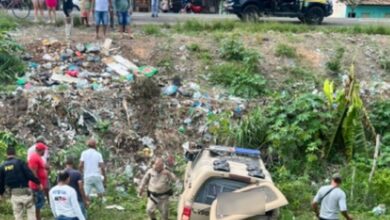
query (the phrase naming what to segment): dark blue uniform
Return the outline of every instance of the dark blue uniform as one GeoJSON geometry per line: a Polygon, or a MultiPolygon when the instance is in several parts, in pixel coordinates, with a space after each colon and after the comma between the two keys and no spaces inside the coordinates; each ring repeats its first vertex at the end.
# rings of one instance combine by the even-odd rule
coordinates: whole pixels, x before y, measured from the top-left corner
{"type": "Polygon", "coordinates": [[[0,195],[1,195],[5,192],[5,188],[6,186],[10,188],[12,191],[12,189],[21,188],[28,188],[28,182],[31,181],[39,185],[40,183],[39,179],[35,177],[31,170],[30,170],[25,162],[19,159],[17,159],[13,157],[9,157],[0,167],[0,195]]]}

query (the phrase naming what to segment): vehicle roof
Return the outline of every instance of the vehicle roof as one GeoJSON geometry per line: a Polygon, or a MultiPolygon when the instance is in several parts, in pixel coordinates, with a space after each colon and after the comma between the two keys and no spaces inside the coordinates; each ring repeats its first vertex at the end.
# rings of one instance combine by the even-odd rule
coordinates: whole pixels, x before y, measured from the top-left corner
{"type": "Polygon", "coordinates": [[[244,156],[230,155],[214,155],[209,149],[203,149],[199,154],[197,158],[193,163],[191,173],[192,178],[197,179],[198,175],[200,175],[206,171],[218,173],[227,173],[240,176],[244,176],[253,178],[261,180],[265,180],[263,179],[250,176],[247,169],[248,165],[253,166],[260,168],[263,172],[266,180],[272,181],[271,177],[265,167],[263,162],[260,158],[244,156]],[[230,171],[228,172],[214,170],[214,162],[221,159],[225,159],[229,163],[230,171]]]}

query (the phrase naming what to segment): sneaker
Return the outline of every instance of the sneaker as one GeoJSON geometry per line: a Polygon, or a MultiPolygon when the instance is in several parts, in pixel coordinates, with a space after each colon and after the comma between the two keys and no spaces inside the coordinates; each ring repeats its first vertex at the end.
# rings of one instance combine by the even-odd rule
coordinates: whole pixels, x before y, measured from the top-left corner
{"type": "Polygon", "coordinates": [[[51,24],[51,20],[49,20],[45,23],[50,24],[51,24]]]}

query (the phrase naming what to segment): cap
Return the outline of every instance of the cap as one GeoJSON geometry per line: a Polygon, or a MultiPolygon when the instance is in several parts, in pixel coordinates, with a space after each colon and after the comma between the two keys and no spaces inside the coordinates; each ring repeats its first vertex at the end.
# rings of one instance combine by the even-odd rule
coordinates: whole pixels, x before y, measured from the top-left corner
{"type": "Polygon", "coordinates": [[[37,143],[35,147],[37,151],[38,150],[46,150],[47,148],[47,146],[45,144],[41,143],[37,143]]]}

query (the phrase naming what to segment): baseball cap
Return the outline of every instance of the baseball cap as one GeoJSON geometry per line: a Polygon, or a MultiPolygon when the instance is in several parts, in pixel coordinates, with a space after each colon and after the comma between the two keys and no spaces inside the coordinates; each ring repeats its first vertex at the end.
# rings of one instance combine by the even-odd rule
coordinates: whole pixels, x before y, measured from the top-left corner
{"type": "Polygon", "coordinates": [[[37,143],[35,146],[36,150],[46,150],[47,148],[47,146],[45,144],[41,143],[37,143]]]}

